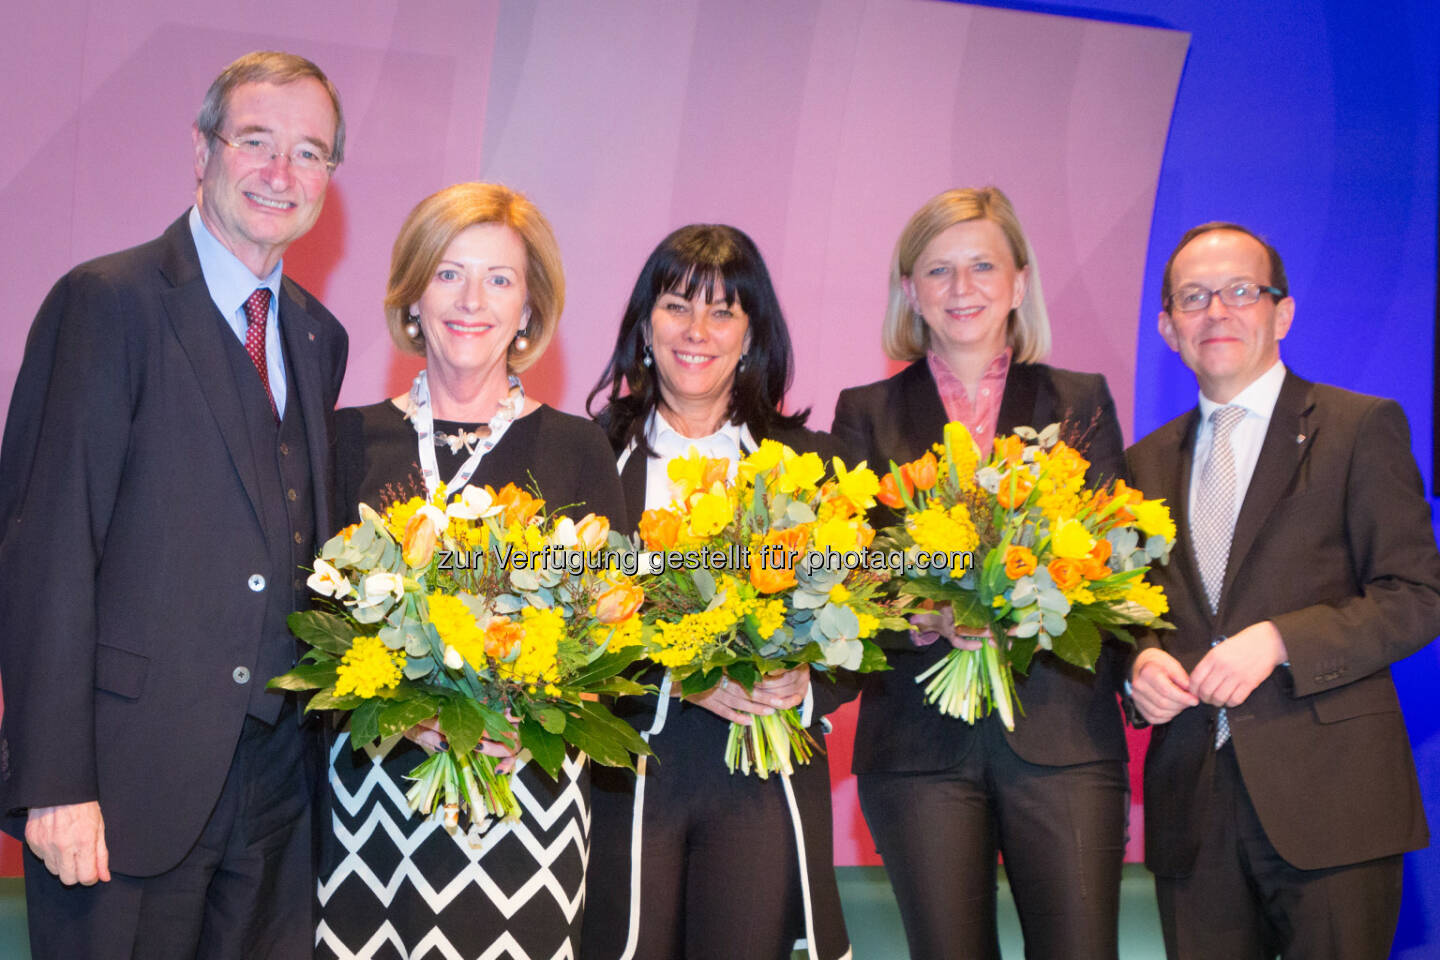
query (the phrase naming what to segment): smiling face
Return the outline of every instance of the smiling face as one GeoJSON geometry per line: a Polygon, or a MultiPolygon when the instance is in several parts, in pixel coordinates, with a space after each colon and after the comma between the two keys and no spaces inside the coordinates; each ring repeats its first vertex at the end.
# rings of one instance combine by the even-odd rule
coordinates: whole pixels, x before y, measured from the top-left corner
{"type": "Polygon", "coordinates": [[[417,315],[422,330],[429,374],[445,383],[458,384],[467,379],[504,376],[507,351],[524,322],[526,306],[526,248],[520,235],[506,224],[482,223],[464,228],[447,246],[418,302],[410,310],[411,316],[417,315]]]}
{"type": "Polygon", "coordinates": [[[1019,268],[1000,225],[985,218],[956,223],[933,237],[916,260],[911,275],[901,280],[912,306],[921,314],[929,331],[932,349],[944,357],[972,355],[989,360],[1006,348],[1009,314],[1023,302],[1027,272],[1019,268]]]}
{"type": "Polygon", "coordinates": [[[663,404],[695,425],[698,421],[710,424],[706,434],[719,427],[729,404],[739,360],[749,345],[749,318],[739,301],[706,300],[712,294],[723,299],[725,287],[718,277],[711,286],[700,282],[689,300],[677,292],[667,292],[658,297],[650,315],[648,342],[652,348],[663,404]]]}
{"type": "MultiPolygon", "coordinates": [[[[1218,403],[1226,403],[1273,366],[1279,359],[1278,342],[1287,335],[1293,316],[1294,302],[1289,296],[1277,301],[1271,294],[1263,294],[1257,303],[1241,307],[1229,306],[1213,294],[1207,309],[1187,312],[1171,309],[1159,314],[1159,333],[1193,371],[1205,396],[1218,403]]],[[[1236,281],[1270,284],[1270,260],[1263,246],[1252,237],[1232,230],[1215,230],[1197,236],[1176,255],[1171,270],[1171,291],[1192,284],[1216,291],[1236,281]]]]}
{"type": "Polygon", "coordinates": [[[233,140],[259,135],[276,144],[282,155],[258,163],[220,140],[211,141],[206,131],[193,130],[196,175],[200,185],[196,195],[201,217],[209,231],[259,278],[268,275],[289,244],[308,231],[319,217],[329,179],[328,170],[308,171],[292,168],[287,153],[300,144],[310,144],[327,157],[332,151],[337,121],[332,102],[323,85],[309,77],[288,84],[250,83],[235,87],[229,98],[220,135],[233,140]]]}

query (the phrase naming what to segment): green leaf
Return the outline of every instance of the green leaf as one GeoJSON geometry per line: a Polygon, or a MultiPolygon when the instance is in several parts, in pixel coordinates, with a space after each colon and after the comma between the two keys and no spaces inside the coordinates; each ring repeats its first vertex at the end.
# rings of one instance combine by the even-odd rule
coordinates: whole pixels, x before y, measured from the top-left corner
{"type": "Polygon", "coordinates": [[[1098,630],[1094,624],[1082,617],[1070,617],[1066,631],[1052,638],[1052,650],[1055,655],[1066,662],[1092,671],[1101,651],[1101,638],[1098,630]]]}
{"type": "Polygon", "coordinates": [[[761,674],[757,669],[755,664],[749,661],[738,661],[727,668],[726,672],[732,681],[739,683],[747,692],[752,690],[754,686],[761,678],[761,674]]]}
{"type": "Polygon", "coordinates": [[[486,729],[486,718],[476,703],[463,697],[448,697],[441,703],[438,713],[441,728],[452,749],[459,753],[467,753],[475,749],[486,729]]]}
{"type": "Polygon", "coordinates": [[[300,691],[332,687],[336,680],[337,665],[333,660],[318,663],[298,665],[287,672],[268,681],[266,688],[276,690],[300,691]]]}
{"type": "Polygon", "coordinates": [[[407,730],[422,721],[434,716],[436,711],[436,703],[432,697],[421,695],[413,699],[400,700],[386,705],[381,711],[378,718],[379,735],[382,739],[407,730]]]}
{"type": "Polygon", "coordinates": [[[352,747],[356,748],[379,739],[378,717],[381,710],[385,705],[381,700],[367,700],[355,709],[350,716],[350,736],[352,747]]]}
{"type": "Polygon", "coordinates": [[[310,610],[291,613],[286,621],[292,633],[305,643],[338,657],[349,651],[357,631],[354,625],[344,618],[324,611],[310,610]]]}
{"type": "Polygon", "coordinates": [[[636,645],[618,650],[608,650],[596,657],[582,669],[573,675],[566,685],[571,688],[589,690],[596,683],[614,676],[636,661],[645,650],[642,646],[636,645]]]}
{"type": "Polygon", "coordinates": [[[572,713],[566,731],[566,739],[588,755],[595,762],[608,766],[633,768],[633,756],[652,753],[650,748],[636,730],[627,723],[615,717],[602,705],[588,701],[579,705],[578,712],[572,713]]]}
{"type": "Polygon", "coordinates": [[[863,640],[863,651],[861,663],[856,672],[864,673],[890,669],[884,650],[870,640],[863,640]]]}
{"type": "Polygon", "coordinates": [[[364,699],[355,695],[336,696],[332,690],[327,689],[316,693],[309,701],[306,706],[306,712],[318,710],[337,710],[350,711],[355,709],[363,703],[364,699]]]}
{"type": "Polygon", "coordinates": [[[534,761],[554,779],[557,777],[565,756],[565,739],[547,731],[537,722],[527,717],[520,720],[519,725],[520,744],[529,750],[534,761]]]}
{"type": "Polygon", "coordinates": [[[532,718],[538,721],[547,732],[554,734],[560,734],[564,732],[566,725],[566,716],[558,707],[550,706],[534,705],[529,712],[532,718]]]}
{"type": "Polygon", "coordinates": [[[1034,637],[1027,638],[1011,637],[1008,640],[1008,658],[1013,670],[1022,674],[1026,674],[1038,644],[1038,639],[1034,637]]]}
{"type": "Polygon", "coordinates": [[[682,693],[686,696],[693,696],[711,689],[721,680],[722,672],[719,668],[706,671],[696,671],[684,677],[681,684],[682,693]]]}

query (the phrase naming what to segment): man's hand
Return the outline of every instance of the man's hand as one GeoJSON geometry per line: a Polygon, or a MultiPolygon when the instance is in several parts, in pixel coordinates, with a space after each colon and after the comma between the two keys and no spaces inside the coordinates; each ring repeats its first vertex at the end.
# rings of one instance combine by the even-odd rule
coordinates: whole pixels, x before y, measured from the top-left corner
{"type": "Polygon", "coordinates": [[[744,687],[726,677],[718,684],[705,692],[684,698],[723,718],[742,725],[752,725],[752,715],[768,715],[779,709],[794,707],[802,703],[809,686],[809,665],[804,663],[798,667],[772,674],[755,684],[751,693],[747,695],[744,687]]]}
{"type": "Polygon", "coordinates": [[[67,885],[79,883],[87,886],[111,879],[104,833],[104,823],[98,801],[30,809],[24,837],[35,856],[43,861],[47,869],[67,885]]]}
{"type": "Polygon", "coordinates": [[[1151,724],[1167,723],[1185,709],[1197,706],[1200,701],[1191,692],[1191,679],[1179,662],[1172,655],[1157,647],[1145,649],[1138,654],[1132,669],[1132,698],[1142,717],[1151,724]]]}
{"type": "Polygon", "coordinates": [[[1270,675],[1275,668],[1290,659],[1283,640],[1273,622],[1261,621],[1242,630],[1212,647],[1190,675],[1190,689],[1204,702],[1221,707],[1236,707],[1243,703],[1254,689],[1270,675]]]}

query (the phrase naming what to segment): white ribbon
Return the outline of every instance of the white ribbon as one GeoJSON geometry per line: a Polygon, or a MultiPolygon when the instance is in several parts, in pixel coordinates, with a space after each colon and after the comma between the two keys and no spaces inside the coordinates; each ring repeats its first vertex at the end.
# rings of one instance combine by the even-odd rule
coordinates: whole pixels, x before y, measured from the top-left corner
{"type": "MultiPolygon", "coordinates": [[[[507,378],[512,391],[500,402],[497,412],[489,421],[490,434],[478,444],[446,487],[446,497],[452,497],[466,487],[485,455],[497,445],[511,425],[523,410],[525,402],[524,390],[518,377],[512,374],[507,378]]],[[[417,434],[419,461],[428,496],[433,497],[440,484],[434,440],[434,422],[426,369],[416,376],[409,395],[410,405],[409,417],[417,434]]]]}

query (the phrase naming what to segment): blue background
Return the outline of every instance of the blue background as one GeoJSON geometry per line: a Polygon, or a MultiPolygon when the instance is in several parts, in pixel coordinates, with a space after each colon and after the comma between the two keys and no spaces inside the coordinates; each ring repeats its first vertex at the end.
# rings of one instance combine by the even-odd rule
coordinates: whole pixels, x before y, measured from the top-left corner
{"type": "MultiPolygon", "coordinates": [[[[1211,220],[1239,221],[1267,237],[1283,255],[1297,307],[1294,324],[1281,349],[1286,365],[1304,377],[1397,399],[1409,414],[1415,455],[1431,491],[1437,272],[1437,133],[1440,123],[1440,9],[1431,2],[1303,2],[1211,0],[1121,0],[1099,5],[994,3],[990,6],[1178,29],[1192,34],[1157,191],[1144,285],[1136,370],[1134,439],[1144,435],[1194,404],[1195,380],[1156,333],[1161,270],[1178,237],[1191,226],[1211,220]]],[[[1431,693],[1440,687],[1440,657],[1434,644],[1394,668],[1410,731],[1432,830],[1440,830],[1440,705],[1431,693]]],[[[1440,956],[1440,850],[1434,846],[1406,857],[1404,907],[1392,957],[1411,959],[1440,956]]]]}

